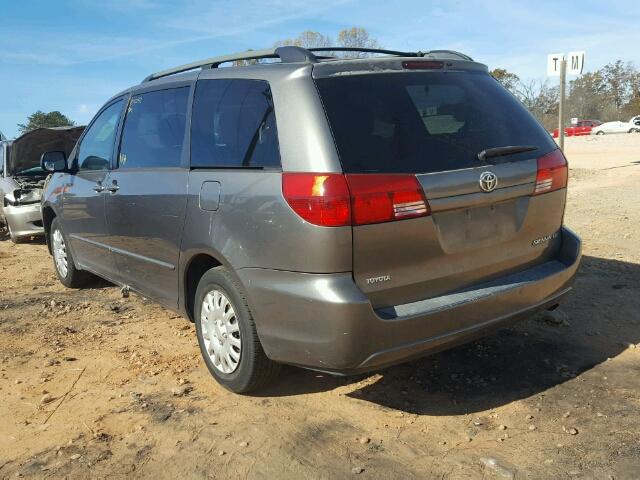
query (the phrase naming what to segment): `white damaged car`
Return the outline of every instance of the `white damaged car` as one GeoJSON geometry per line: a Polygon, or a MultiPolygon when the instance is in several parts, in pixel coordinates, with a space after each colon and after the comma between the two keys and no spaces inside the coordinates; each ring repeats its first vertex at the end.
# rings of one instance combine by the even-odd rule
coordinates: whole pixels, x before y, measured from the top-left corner
{"type": "Polygon", "coordinates": [[[640,133],[640,115],[631,118],[628,122],[614,121],[610,122],[606,122],[590,130],[592,135],[601,135],[613,133],[640,133]]]}
{"type": "Polygon", "coordinates": [[[44,233],[41,214],[40,203],[42,190],[49,172],[43,170],[40,166],[41,155],[45,152],[55,150],[64,151],[68,156],[85,127],[58,127],[37,129],[26,133],[12,141],[0,141],[0,223],[5,225],[13,242],[17,243],[24,239],[44,233]]]}

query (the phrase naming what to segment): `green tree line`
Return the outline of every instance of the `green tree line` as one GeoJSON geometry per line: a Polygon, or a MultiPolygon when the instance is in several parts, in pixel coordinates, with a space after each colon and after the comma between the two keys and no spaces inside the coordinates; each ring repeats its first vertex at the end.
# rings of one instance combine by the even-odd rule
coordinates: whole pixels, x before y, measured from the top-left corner
{"type": "MultiPolygon", "coordinates": [[[[594,119],[603,121],[626,120],[636,115],[640,115],[640,73],[632,63],[616,60],[595,71],[585,73],[568,82],[566,102],[566,117],[563,124],[568,125],[568,119],[573,117],[581,119],[594,119]]],[[[508,89],[529,109],[548,130],[556,129],[558,122],[559,87],[546,80],[521,80],[517,75],[502,68],[491,70],[492,75],[508,89]]]]}
{"type": "Polygon", "coordinates": [[[27,117],[26,123],[17,125],[21,135],[22,134],[41,128],[46,128],[70,126],[75,125],[74,121],[70,120],[67,116],[58,111],[54,111],[46,113],[39,110],[27,117]]]}

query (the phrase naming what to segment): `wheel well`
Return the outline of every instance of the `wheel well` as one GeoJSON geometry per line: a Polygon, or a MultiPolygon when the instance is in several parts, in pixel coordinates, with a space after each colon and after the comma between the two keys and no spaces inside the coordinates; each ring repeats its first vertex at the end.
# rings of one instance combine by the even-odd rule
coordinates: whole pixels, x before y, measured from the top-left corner
{"type": "Polygon", "coordinates": [[[55,213],[51,207],[45,207],[42,213],[43,221],[43,226],[45,233],[45,238],[50,255],[51,253],[50,230],[52,222],[56,216],[55,213]]]}
{"type": "Polygon", "coordinates": [[[188,316],[191,321],[194,321],[194,308],[195,296],[198,284],[204,273],[210,269],[222,265],[219,261],[213,257],[207,254],[197,254],[189,263],[185,273],[184,292],[185,305],[188,316]]]}

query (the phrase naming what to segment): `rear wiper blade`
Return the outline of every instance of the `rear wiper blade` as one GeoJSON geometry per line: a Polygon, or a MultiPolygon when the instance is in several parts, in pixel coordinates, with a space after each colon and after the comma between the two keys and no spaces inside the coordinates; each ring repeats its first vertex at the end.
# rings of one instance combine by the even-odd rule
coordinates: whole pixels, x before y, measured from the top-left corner
{"type": "Polygon", "coordinates": [[[529,145],[523,145],[519,146],[506,146],[486,149],[481,151],[477,155],[478,160],[483,161],[489,158],[504,156],[512,154],[533,151],[538,149],[538,147],[529,145]]]}

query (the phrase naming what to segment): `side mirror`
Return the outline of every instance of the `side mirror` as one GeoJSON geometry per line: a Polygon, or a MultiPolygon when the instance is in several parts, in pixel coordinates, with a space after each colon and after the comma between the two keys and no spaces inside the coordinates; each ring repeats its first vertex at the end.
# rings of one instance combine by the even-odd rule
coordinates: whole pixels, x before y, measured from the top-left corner
{"type": "Polygon", "coordinates": [[[40,162],[40,165],[43,170],[50,172],[59,172],[67,170],[67,161],[65,152],[61,151],[50,151],[42,154],[40,162]]]}

